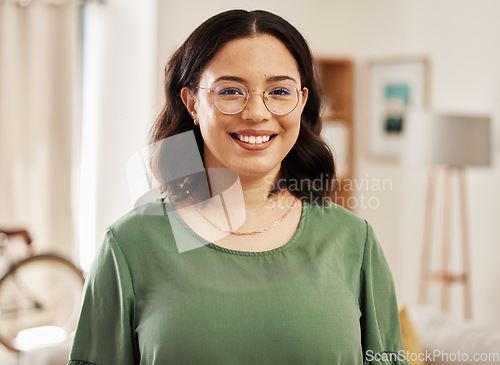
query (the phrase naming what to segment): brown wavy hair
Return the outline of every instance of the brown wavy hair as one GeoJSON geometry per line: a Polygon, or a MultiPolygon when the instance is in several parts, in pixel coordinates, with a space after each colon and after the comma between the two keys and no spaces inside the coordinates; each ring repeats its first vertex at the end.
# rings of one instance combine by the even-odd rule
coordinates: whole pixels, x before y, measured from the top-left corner
{"type": "MultiPolygon", "coordinates": [[[[166,153],[155,143],[182,132],[193,131],[198,145],[198,152],[203,159],[203,140],[199,127],[195,126],[181,98],[181,89],[187,87],[192,93],[196,93],[200,77],[208,64],[225,44],[234,40],[264,34],[275,37],[285,45],[297,62],[301,80],[301,85],[309,90],[308,99],[302,114],[299,136],[294,146],[282,162],[277,182],[271,190],[270,195],[287,188],[296,197],[312,202],[330,195],[331,184],[328,182],[334,181],[336,174],[334,159],[331,151],[320,136],[321,128],[320,114],[323,98],[317,79],[310,50],[305,40],[298,30],[282,18],[270,12],[259,10],[252,11],[238,10],[230,10],[211,17],[199,26],[187,39],[171,57],[165,69],[165,80],[164,87],[166,98],[166,103],[151,129],[150,146],[158,146],[152,149],[150,164],[155,177],[171,199],[181,199],[193,191],[204,177],[198,174],[170,182],[166,172],[159,168],[166,153]]],[[[190,157],[183,155],[175,158],[184,159],[190,157]]]]}

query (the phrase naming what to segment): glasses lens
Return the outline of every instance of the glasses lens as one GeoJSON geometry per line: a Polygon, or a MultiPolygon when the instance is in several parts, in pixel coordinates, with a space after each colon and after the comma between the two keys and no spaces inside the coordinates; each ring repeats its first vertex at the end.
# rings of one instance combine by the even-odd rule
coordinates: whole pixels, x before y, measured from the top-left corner
{"type": "Polygon", "coordinates": [[[282,115],[287,114],[294,110],[298,103],[298,91],[296,87],[292,85],[286,84],[279,84],[272,86],[265,91],[264,100],[269,111],[275,114],[282,115]]]}
{"type": "Polygon", "coordinates": [[[214,88],[214,102],[218,109],[224,113],[230,114],[234,114],[240,112],[245,106],[248,93],[247,89],[243,85],[232,83],[223,83],[214,88]]]}
{"type": "MultiPolygon", "coordinates": [[[[241,112],[244,108],[248,99],[248,91],[243,85],[229,82],[220,84],[213,89],[214,102],[217,108],[222,112],[228,114],[235,114],[241,112]]],[[[268,88],[264,93],[264,102],[267,108],[271,113],[279,115],[284,115],[293,111],[298,104],[299,98],[299,92],[295,86],[288,84],[277,84],[268,88]]]]}

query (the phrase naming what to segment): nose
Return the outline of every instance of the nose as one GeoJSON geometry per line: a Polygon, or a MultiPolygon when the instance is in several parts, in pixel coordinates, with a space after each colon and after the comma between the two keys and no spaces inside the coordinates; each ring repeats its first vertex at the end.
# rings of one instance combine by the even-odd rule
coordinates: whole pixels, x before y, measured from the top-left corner
{"type": "Polygon", "coordinates": [[[271,116],[271,114],[265,105],[263,97],[264,97],[263,92],[256,90],[249,91],[249,98],[245,107],[241,113],[243,119],[255,122],[260,122],[268,120],[271,116]]]}

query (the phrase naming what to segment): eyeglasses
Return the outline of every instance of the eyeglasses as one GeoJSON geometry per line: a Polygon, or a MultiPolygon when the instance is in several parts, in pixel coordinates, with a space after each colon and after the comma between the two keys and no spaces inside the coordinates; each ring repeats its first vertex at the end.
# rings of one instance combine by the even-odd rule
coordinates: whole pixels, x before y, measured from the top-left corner
{"type": "Polygon", "coordinates": [[[298,90],[294,85],[286,84],[276,84],[268,88],[264,91],[256,90],[249,90],[243,85],[232,82],[225,82],[215,86],[211,89],[198,86],[198,88],[212,93],[214,103],[218,110],[225,114],[236,114],[241,112],[246,106],[250,97],[250,93],[256,92],[261,94],[264,103],[268,111],[276,115],[285,115],[290,113],[297,107],[299,100],[299,94],[303,94],[303,90],[298,90]]]}

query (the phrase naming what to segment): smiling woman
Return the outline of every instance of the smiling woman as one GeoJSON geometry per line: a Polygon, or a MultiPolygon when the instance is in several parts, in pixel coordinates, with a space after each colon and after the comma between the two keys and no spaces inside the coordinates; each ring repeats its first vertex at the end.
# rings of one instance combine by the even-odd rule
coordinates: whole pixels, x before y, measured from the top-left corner
{"type": "MultiPolygon", "coordinates": [[[[373,353],[396,353],[402,349],[397,308],[391,274],[372,229],[366,222],[327,200],[335,170],[332,154],[320,137],[321,123],[319,116],[321,100],[307,43],[297,30],[283,19],[269,12],[234,10],[214,16],[198,27],[170,59],[165,74],[166,103],[152,130],[152,169],[166,196],[126,215],[109,228],[102,247],[89,275],[83,308],[71,355],[70,365],[117,364],[368,364],[367,355],[373,353]],[[164,160],[173,160],[180,166],[193,157],[201,156],[204,171],[172,180],[170,171],[163,171],[164,160]],[[171,147],[183,131],[195,134],[197,147],[179,150],[171,147]],[[212,171],[231,171],[221,178],[212,171]]],[[[396,359],[390,364],[406,364],[405,359],[396,359]]]]}
{"type": "MultiPolygon", "coordinates": [[[[290,145],[289,153],[281,156],[279,174],[281,179],[321,179],[327,181],[335,178],[335,170],[331,153],[318,134],[321,127],[320,115],[321,97],[312,64],[312,57],[306,42],[299,32],[282,19],[266,12],[260,11],[251,12],[229,11],[208,20],[196,30],[191,35],[172,57],[165,70],[167,102],[152,131],[152,142],[158,142],[170,136],[190,130],[194,131],[202,159],[206,153],[217,153],[215,146],[208,148],[209,142],[204,139],[203,133],[213,132],[214,123],[204,122],[204,116],[221,119],[219,123],[227,123],[239,116],[241,121],[225,131],[235,133],[241,128],[248,134],[240,133],[245,144],[245,137],[257,139],[260,135],[285,142],[285,134],[279,136],[280,122],[296,121],[294,133],[298,133],[296,143],[290,145]],[[287,84],[297,90],[293,96],[298,106],[285,111],[272,109],[279,102],[273,103],[270,93],[278,91],[268,88],[287,84]],[[228,95],[229,91],[220,87],[231,82],[233,95],[238,89],[241,96],[237,104],[222,103],[222,93],[228,95]],[[264,98],[259,99],[256,91],[260,91],[264,98]],[[221,106],[228,106],[227,110],[220,110],[221,106]]],[[[192,185],[199,183],[192,176],[189,182],[179,189],[181,182],[164,183],[166,189],[183,199],[185,190],[193,191],[192,185]]],[[[161,153],[157,153],[152,165],[154,171],[161,165],[161,153]]],[[[325,197],[328,192],[322,190],[311,192],[316,196],[325,197]]],[[[297,193],[297,197],[309,199],[309,192],[297,193]]],[[[255,160],[249,167],[258,166],[255,160]]],[[[225,143],[226,137],[216,142],[225,143]]]]}

